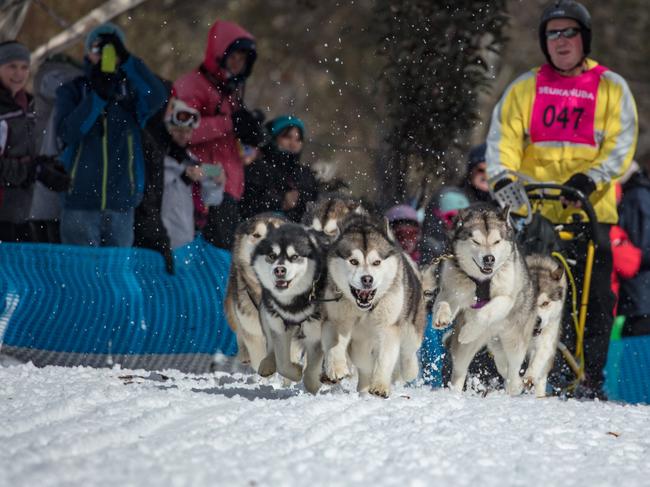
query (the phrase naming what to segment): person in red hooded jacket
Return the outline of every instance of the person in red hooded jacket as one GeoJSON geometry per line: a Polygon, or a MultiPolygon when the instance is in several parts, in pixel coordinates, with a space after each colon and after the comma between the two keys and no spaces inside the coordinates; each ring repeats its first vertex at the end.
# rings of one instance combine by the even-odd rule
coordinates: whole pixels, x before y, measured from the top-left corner
{"type": "Polygon", "coordinates": [[[232,246],[234,231],[239,221],[238,203],[242,196],[244,188],[243,145],[258,146],[263,142],[263,114],[257,110],[253,112],[247,110],[243,102],[245,81],[251,73],[256,57],[255,38],[240,26],[233,22],[217,20],[209,30],[204,60],[198,69],[181,76],[174,84],[174,95],[201,113],[201,124],[193,133],[189,149],[204,164],[221,164],[225,173],[226,180],[223,202],[218,206],[205,207],[199,196],[200,192],[195,191],[198,213],[208,216],[203,230],[204,239],[216,246],[228,249],[232,246]]]}

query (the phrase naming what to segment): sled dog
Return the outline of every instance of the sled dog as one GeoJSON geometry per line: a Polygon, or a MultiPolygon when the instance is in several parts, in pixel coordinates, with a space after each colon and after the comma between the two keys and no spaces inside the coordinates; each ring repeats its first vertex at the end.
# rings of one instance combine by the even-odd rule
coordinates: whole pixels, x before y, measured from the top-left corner
{"type": "Polygon", "coordinates": [[[456,322],[448,344],[452,360],[451,387],[459,391],[463,389],[469,365],[478,351],[486,345],[493,355],[498,372],[505,379],[506,391],[513,396],[522,392],[523,384],[519,372],[526,354],[536,320],[535,290],[524,259],[515,242],[513,228],[509,222],[508,209],[500,210],[486,204],[469,207],[460,211],[456,219],[451,240],[453,258],[442,262],[439,293],[433,307],[433,326],[442,329],[456,322]]]}
{"type": "Polygon", "coordinates": [[[553,364],[561,332],[561,326],[564,306],[567,290],[567,281],[563,266],[552,257],[535,254],[526,257],[526,262],[528,266],[531,278],[537,289],[536,310],[536,322],[531,341],[528,348],[528,367],[523,379],[527,385],[534,385],[536,397],[544,397],[546,393],[547,378],[553,364]]]}
{"type": "Polygon", "coordinates": [[[309,203],[304,217],[302,221],[305,225],[315,230],[324,233],[331,241],[339,235],[339,223],[350,213],[366,213],[358,201],[347,198],[338,197],[333,195],[319,198],[316,202],[309,203]]]}
{"type": "Polygon", "coordinates": [[[251,262],[253,252],[258,243],[265,237],[269,229],[278,227],[287,222],[284,218],[268,213],[255,216],[241,223],[236,230],[232,252],[232,260],[225,302],[225,309],[227,320],[231,328],[236,335],[238,348],[238,359],[245,364],[249,364],[257,372],[260,363],[266,354],[266,342],[260,322],[258,309],[261,298],[261,287],[252,267],[251,262]]]}
{"type": "Polygon", "coordinates": [[[325,352],[324,373],[326,380],[336,382],[349,374],[346,351],[358,372],[358,390],[382,397],[388,397],[392,380],[401,377],[405,382],[415,379],[418,372],[417,350],[421,344],[425,322],[425,306],[419,273],[413,264],[397,245],[385,221],[376,220],[368,216],[352,214],[342,222],[339,236],[329,248],[327,260],[328,278],[324,296],[341,296],[339,301],[324,300],[325,317],[322,339],[325,352]]]}
{"type": "Polygon", "coordinates": [[[297,382],[303,378],[305,388],[312,393],[319,391],[323,354],[321,346],[321,313],[319,300],[325,281],[325,257],[315,236],[310,234],[303,226],[291,223],[270,230],[266,237],[259,243],[254,252],[252,262],[254,270],[262,286],[262,297],[260,309],[260,318],[267,340],[267,352],[259,367],[258,373],[263,376],[268,376],[276,371],[286,378],[297,382]],[[300,342],[305,351],[306,363],[303,376],[303,368],[292,360],[292,343],[296,341],[300,342]]]}

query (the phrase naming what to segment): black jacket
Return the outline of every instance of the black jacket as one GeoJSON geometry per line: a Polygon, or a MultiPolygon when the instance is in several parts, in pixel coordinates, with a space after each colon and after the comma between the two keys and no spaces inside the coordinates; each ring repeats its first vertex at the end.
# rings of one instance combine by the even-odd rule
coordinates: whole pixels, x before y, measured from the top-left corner
{"type": "Polygon", "coordinates": [[[4,203],[0,204],[0,221],[9,221],[15,223],[23,222],[29,215],[33,190],[34,173],[31,159],[36,155],[35,140],[35,120],[33,108],[34,104],[32,96],[27,93],[27,110],[23,109],[7,89],[0,85],[0,190],[5,185],[4,203]]]}
{"type": "Polygon", "coordinates": [[[650,179],[646,173],[639,171],[632,176],[623,187],[623,196],[619,209],[619,224],[627,233],[632,243],[642,250],[642,259],[640,269],[637,275],[631,279],[621,279],[618,313],[627,316],[633,316],[650,315],[650,179]]]}
{"type": "Polygon", "coordinates": [[[313,173],[310,168],[303,166],[299,163],[299,155],[295,155],[279,150],[273,141],[262,148],[262,156],[245,168],[245,187],[243,196],[240,202],[240,212],[242,220],[263,212],[282,212],[282,204],[286,193],[294,189],[299,191],[299,197],[297,205],[292,209],[283,213],[292,221],[299,222],[305,211],[307,202],[316,200],[317,194],[317,182],[313,173]]]}

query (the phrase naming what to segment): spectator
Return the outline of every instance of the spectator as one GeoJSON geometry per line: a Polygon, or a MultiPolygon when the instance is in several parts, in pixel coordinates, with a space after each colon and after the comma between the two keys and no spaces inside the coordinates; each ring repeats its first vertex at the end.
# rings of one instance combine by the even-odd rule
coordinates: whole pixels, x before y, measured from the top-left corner
{"type": "MultiPolygon", "coordinates": [[[[501,176],[505,170],[515,171],[537,181],[563,184],[580,191],[590,199],[598,219],[599,235],[595,236],[599,242],[596,252],[589,298],[584,345],[586,379],[575,391],[576,396],[586,398],[605,398],[603,370],[606,362],[613,316],[614,300],[609,284],[612,271],[612,251],[607,243],[610,226],[617,222],[614,180],[622,175],[631,162],[636,144],[638,127],[635,103],[627,84],[622,77],[589,58],[592,28],[590,14],[583,5],[572,0],[558,0],[543,11],[539,24],[539,41],[547,63],[518,77],[506,90],[493,112],[486,153],[488,176],[494,178],[501,176]]],[[[573,193],[562,195],[561,202],[544,204],[541,213],[553,223],[566,224],[584,218],[580,202],[573,193]]],[[[582,288],[588,244],[582,239],[575,239],[567,246],[566,253],[577,260],[576,274],[578,289],[582,288]]],[[[504,177],[495,183],[496,191],[513,181],[508,177],[504,177]]]]}
{"type": "MultiPolygon", "coordinates": [[[[611,280],[612,291],[615,297],[614,316],[618,315],[618,302],[620,294],[620,281],[626,279],[632,279],[638,272],[640,268],[642,255],[640,249],[631,242],[628,235],[622,227],[618,225],[611,225],[609,236],[612,250],[613,262],[613,270],[611,280]]],[[[616,189],[617,205],[622,201],[622,185],[617,180],[616,185],[616,189]]]]}
{"type": "Polygon", "coordinates": [[[468,198],[462,189],[454,187],[443,188],[434,194],[426,208],[424,218],[422,231],[421,254],[421,265],[428,265],[436,258],[448,252],[448,234],[453,225],[453,220],[459,210],[468,207],[470,203],[468,198]]]}
{"type": "Polygon", "coordinates": [[[482,144],[472,147],[468,155],[467,172],[461,187],[465,193],[470,203],[483,202],[488,202],[491,198],[489,192],[487,173],[487,164],[485,158],[487,143],[482,144]]]}
{"type": "Polygon", "coordinates": [[[385,214],[391,229],[402,249],[417,263],[420,259],[420,251],[421,229],[417,211],[411,206],[406,204],[402,204],[391,207],[385,214]]]}
{"type": "Polygon", "coordinates": [[[165,259],[168,272],[174,273],[174,264],[172,249],[193,241],[195,232],[192,184],[201,180],[204,175],[198,161],[186,149],[193,131],[199,123],[200,117],[198,112],[176,98],[171,98],[166,107],[149,122],[143,139],[147,171],[147,183],[142,203],[135,209],[135,246],[153,249],[161,253],[165,259]]]}
{"type": "Polygon", "coordinates": [[[61,218],[61,238],[63,243],[81,245],[130,247],[133,243],[134,209],[141,201],[145,181],[141,131],[148,119],[160,109],[166,98],[164,86],[139,59],[129,53],[124,44],[124,35],[120,28],[110,22],[99,26],[89,33],[85,41],[84,75],[64,84],[57,92],[56,115],[57,134],[65,146],[62,158],[73,179],[70,190],[65,196],[61,218]]]}
{"type": "Polygon", "coordinates": [[[201,113],[201,124],[193,133],[190,145],[192,151],[203,164],[221,164],[225,172],[225,192],[222,203],[218,206],[208,205],[198,197],[197,211],[207,219],[202,232],[206,240],[216,246],[228,249],[232,246],[234,233],[239,220],[239,203],[244,191],[243,144],[256,147],[261,144],[263,137],[262,121],[263,117],[259,111],[253,113],[247,110],[243,103],[244,85],[252,70],[256,57],[256,49],[253,36],[235,23],[217,20],[209,30],[204,60],[199,68],[182,76],[174,85],[176,96],[201,113]]]}
{"type": "Polygon", "coordinates": [[[298,117],[284,115],[276,118],[266,125],[271,139],[261,150],[261,157],[246,167],[245,175],[246,185],[241,204],[241,214],[244,219],[259,213],[270,211],[282,212],[292,221],[299,222],[304,214],[307,203],[316,199],[317,193],[317,182],[311,170],[299,163],[304,137],[304,124],[298,117]]]}
{"type": "Polygon", "coordinates": [[[62,168],[52,157],[37,156],[34,123],[33,98],[25,89],[29,77],[30,59],[30,52],[24,45],[15,41],[0,42],[0,241],[21,241],[32,240],[27,221],[30,212],[34,181],[38,179],[51,189],[58,191],[66,191],[70,180],[62,168]]]}
{"type": "Polygon", "coordinates": [[[624,335],[633,336],[650,334],[650,179],[649,175],[650,159],[650,154],[640,159],[641,169],[634,173],[623,186],[623,197],[619,208],[620,216],[620,225],[627,233],[632,243],[641,250],[641,261],[639,273],[629,279],[621,279],[620,287],[619,314],[626,316],[625,324],[623,330],[624,335]]]}

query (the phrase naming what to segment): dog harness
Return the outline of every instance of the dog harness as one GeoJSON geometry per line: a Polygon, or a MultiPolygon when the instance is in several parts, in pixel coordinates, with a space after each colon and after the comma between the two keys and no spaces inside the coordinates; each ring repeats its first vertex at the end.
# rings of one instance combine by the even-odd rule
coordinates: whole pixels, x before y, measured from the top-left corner
{"type": "Polygon", "coordinates": [[[490,300],[490,279],[483,281],[479,281],[475,279],[470,276],[468,276],[476,285],[475,299],[475,303],[470,307],[473,309],[479,309],[486,305],[490,300]]]}

